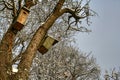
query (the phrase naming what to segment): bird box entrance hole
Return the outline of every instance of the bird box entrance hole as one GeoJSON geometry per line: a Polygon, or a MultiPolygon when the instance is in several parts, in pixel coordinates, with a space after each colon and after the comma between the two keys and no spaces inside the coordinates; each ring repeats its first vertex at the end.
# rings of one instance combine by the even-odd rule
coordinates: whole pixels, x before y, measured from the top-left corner
{"type": "Polygon", "coordinates": [[[13,28],[18,31],[19,31],[23,28],[28,17],[30,11],[28,11],[30,10],[25,7],[22,7],[18,16],[16,19],[15,23],[13,24],[13,28]]]}

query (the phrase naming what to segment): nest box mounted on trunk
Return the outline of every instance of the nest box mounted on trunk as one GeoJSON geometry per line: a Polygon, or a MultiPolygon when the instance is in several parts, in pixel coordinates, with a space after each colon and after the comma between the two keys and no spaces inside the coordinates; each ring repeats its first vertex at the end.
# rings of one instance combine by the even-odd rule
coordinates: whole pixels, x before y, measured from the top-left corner
{"type": "Polygon", "coordinates": [[[45,54],[51,47],[57,43],[58,43],[58,40],[55,39],[49,36],[46,36],[44,40],[42,45],[38,48],[38,51],[43,54],[45,54]]]}
{"type": "Polygon", "coordinates": [[[15,23],[13,25],[13,29],[18,30],[16,31],[20,31],[23,27],[24,26],[28,16],[29,12],[30,12],[29,9],[25,8],[27,7],[22,7],[18,16],[16,19],[15,23]]]}

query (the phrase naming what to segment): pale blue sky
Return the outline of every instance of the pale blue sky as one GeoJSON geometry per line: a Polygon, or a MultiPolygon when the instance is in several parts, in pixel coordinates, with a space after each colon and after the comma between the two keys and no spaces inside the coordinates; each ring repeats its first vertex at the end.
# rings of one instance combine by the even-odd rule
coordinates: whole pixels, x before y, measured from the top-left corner
{"type": "Polygon", "coordinates": [[[103,70],[107,69],[109,70],[115,67],[117,68],[120,67],[120,36],[120,0],[91,0],[91,5],[92,9],[98,13],[100,15],[97,17],[93,17],[91,27],[90,25],[90,29],[92,29],[92,32],[89,34],[85,33],[81,33],[78,35],[77,42],[79,43],[79,47],[81,51],[85,52],[89,52],[92,51],[92,54],[97,58],[97,62],[101,67],[103,70]]]}

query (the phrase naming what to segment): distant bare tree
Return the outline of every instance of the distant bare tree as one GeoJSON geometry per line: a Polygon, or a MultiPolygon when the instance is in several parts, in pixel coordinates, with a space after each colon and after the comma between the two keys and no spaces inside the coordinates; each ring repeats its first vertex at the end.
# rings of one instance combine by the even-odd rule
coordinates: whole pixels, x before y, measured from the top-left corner
{"type": "Polygon", "coordinates": [[[107,80],[120,80],[120,71],[116,71],[115,68],[109,73],[108,71],[105,72],[104,79],[107,80]]]}

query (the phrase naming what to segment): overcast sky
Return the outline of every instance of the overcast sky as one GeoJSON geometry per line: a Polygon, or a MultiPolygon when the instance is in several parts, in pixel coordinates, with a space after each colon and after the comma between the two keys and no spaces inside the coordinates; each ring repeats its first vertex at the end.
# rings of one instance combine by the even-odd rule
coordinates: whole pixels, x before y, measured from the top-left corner
{"type": "Polygon", "coordinates": [[[115,67],[118,68],[120,67],[120,36],[120,0],[91,0],[91,3],[90,3],[93,10],[94,10],[100,15],[97,17],[93,17],[91,27],[90,25],[90,29],[93,31],[89,34],[85,33],[81,33],[78,35],[77,42],[79,43],[79,47],[81,51],[85,52],[89,52],[92,51],[92,53],[97,60],[97,63],[102,67],[100,68],[104,70],[107,69],[109,70],[115,67]]]}

